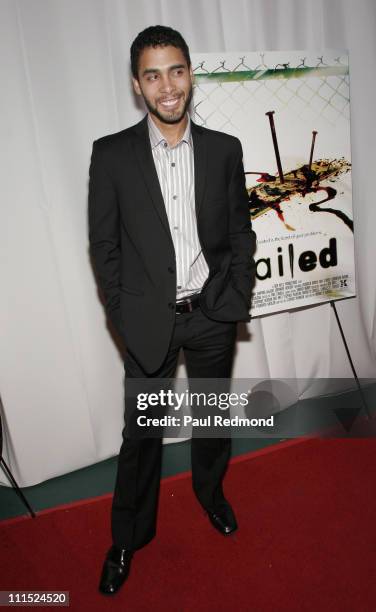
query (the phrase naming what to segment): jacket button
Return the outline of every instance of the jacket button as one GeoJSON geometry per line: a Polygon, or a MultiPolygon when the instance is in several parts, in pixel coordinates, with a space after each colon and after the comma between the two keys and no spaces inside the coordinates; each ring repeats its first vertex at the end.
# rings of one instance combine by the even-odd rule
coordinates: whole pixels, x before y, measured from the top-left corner
{"type": "Polygon", "coordinates": [[[170,273],[174,273],[174,268],[170,266],[169,265],[168,270],[170,273]]]}

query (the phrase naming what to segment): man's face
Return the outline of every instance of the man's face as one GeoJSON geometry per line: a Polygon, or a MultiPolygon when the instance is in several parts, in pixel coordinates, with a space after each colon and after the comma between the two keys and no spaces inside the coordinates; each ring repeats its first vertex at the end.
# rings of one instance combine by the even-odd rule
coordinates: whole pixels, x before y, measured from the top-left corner
{"type": "Polygon", "coordinates": [[[150,113],[162,123],[169,124],[177,124],[184,118],[192,97],[192,88],[193,78],[192,69],[188,67],[186,60],[182,51],[172,46],[146,47],[140,54],[137,79],[133,78],[133,83],[136,94],[143,96],[146,105],[150,113]]]}

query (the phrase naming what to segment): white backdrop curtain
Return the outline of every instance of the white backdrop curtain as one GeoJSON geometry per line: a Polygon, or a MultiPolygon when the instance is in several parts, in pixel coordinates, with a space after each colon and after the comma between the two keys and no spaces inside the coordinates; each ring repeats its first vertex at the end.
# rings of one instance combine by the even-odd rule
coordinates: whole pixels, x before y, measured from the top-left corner
{"type": "MultiPolygon", "coordinates": [[[[108,331],[89,260],[87,229],[87,179],[92,140],[131,125],[143,116],[130,89],[129,48],[134,37],[146,26],[159,23],[181,30],[192,52],[273,50],[340,48],[350,50],[351,122],[356,263],[358,298],[336,304],[359,376],[375,377],[376,208],[374,200],[376,123],[373,115],[376,96],[375,66],[376,54],[376,2],[368,0],[215,0],[0,0],[0,43],[1,217],[0,232],[2,301],[1,305],[0,390],[6,438],[4,455],[21,486],[31,485],[96,462],[118,453],[123,419],[123,365],[120,354],[108,331]]],[[[330,305],[323,305],[254,320],[249,327],[250,338],[239,337],[234,377],[283,377],[312,378],[351,377],[351,372],[330,305]]],[[[184,367],[180,366],[179,375],[184,377],[184,367]]],[[[0,483],[8,484],[2,473],[0,483]]],[[[309,385],[300,392],[309,394],[309,385]]]]}

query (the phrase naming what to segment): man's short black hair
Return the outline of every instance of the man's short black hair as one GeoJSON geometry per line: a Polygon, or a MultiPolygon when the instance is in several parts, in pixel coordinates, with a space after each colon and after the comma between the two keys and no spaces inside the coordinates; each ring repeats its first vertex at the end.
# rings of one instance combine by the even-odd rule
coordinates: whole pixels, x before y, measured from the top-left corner
{"type": "Polygon", "coordinates": [[[130,52],[131,60],[131,68],[133,76],[137,79],[138,77],[138,66],[140,54],[145,48],[161,46],[173,46],[181,50],[187,62],[189,68],[191,64],[189,48],[181,34],[177,31],[167,26],[156,25],[148,27],[138,34],[131,46],[130,52]]]}

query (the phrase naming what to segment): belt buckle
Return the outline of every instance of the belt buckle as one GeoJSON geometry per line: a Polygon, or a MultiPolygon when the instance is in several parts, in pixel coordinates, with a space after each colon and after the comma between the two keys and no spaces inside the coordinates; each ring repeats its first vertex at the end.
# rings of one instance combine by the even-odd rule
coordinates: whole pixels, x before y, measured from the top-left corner
{"type": "Polygon", "coordinates": [[[194,310],[193,305],[194,302],[196,302],[197,298],[196,294],[193,299],[191,298],[187,298],[180,303],[180,304],[183,308],[182,312],[177,312],[176,310],[176,314],[189,313],[190,313],[194,310]]]}

